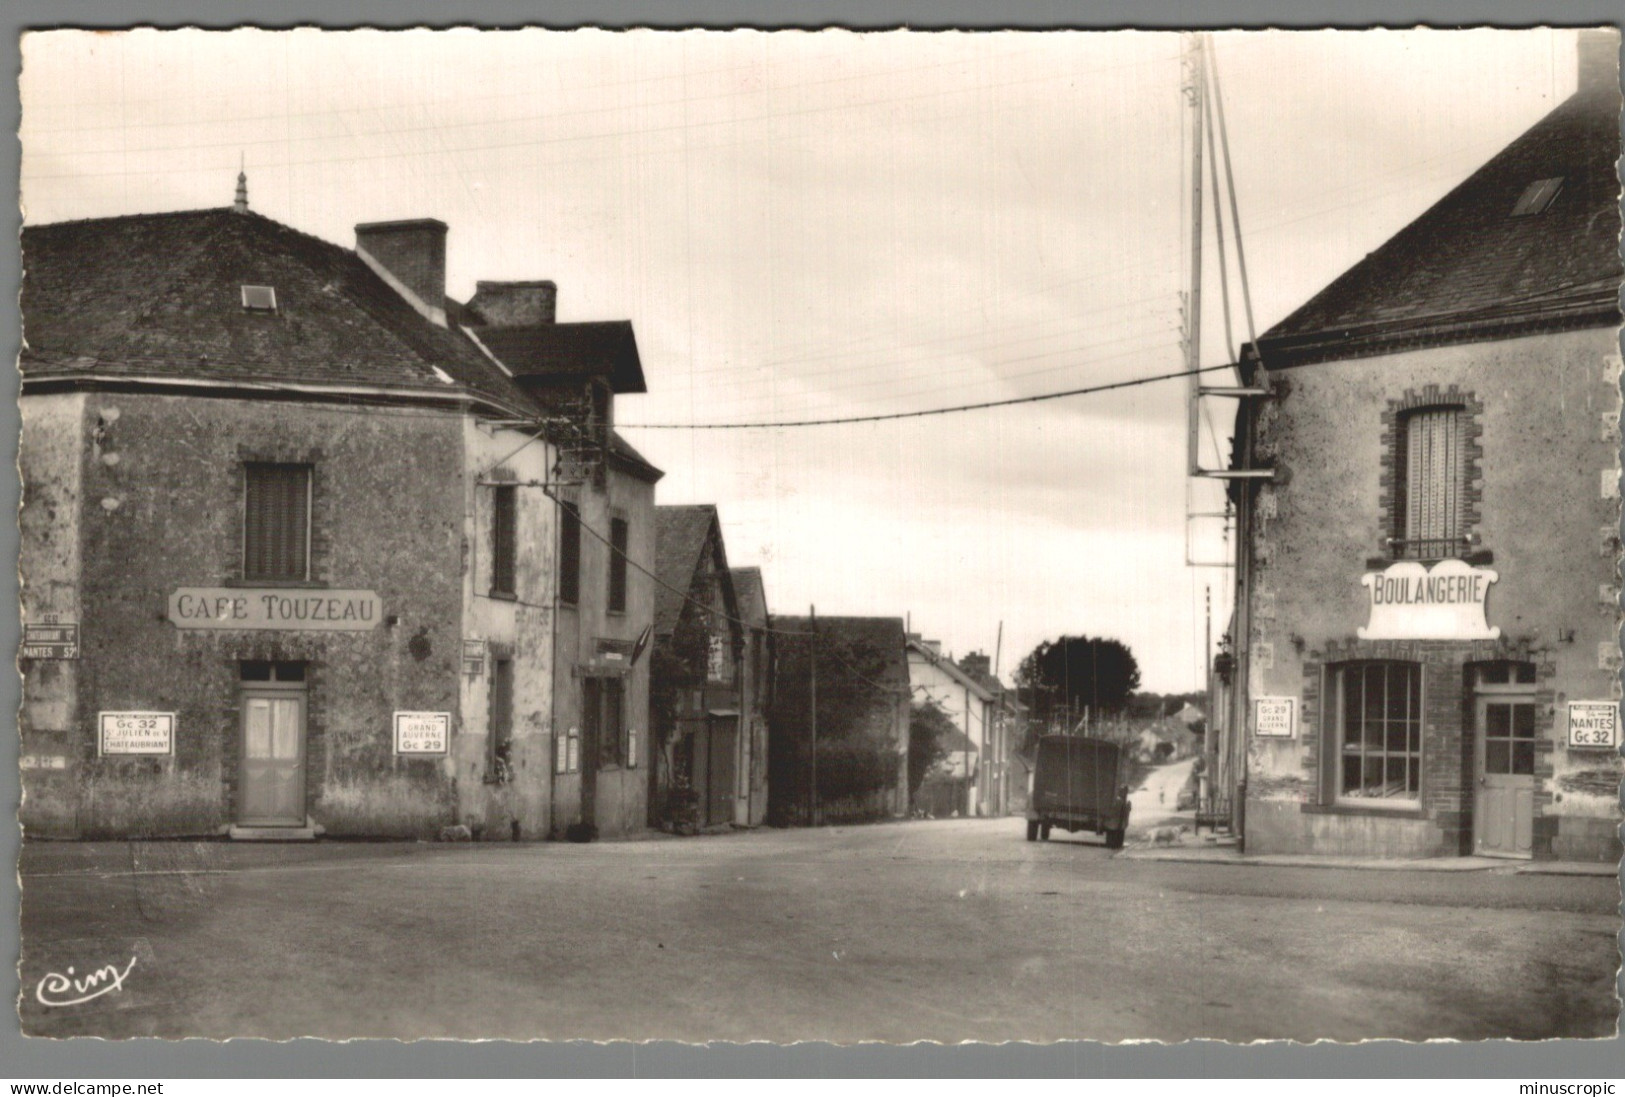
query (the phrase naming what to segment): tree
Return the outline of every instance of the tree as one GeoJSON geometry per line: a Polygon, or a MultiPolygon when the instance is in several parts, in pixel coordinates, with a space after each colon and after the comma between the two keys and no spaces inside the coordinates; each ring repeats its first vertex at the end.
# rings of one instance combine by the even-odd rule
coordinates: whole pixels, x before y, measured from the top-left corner
{"type": "Polygon", "coordinates": [[[1088,714],[1091,718],[1120,714],[1140,682],[1140,672],[1132,651],[1118,640],[1083,636],[1063,636],[1055,641],[1042,641],[1021,663],[1015,675],[1022,700],[1029,706],[1036,725],[1057,730],[1071,730],[1088,714]]]}
{"type": "Polygon", "coordinates": [[[910,802],[914,801],[925,778],[936,765],[948,756],[946,742],[955,728],[951,720],[936,703],[928,701],[911,705],[911,714],[908,759],[908,779],[910,802]]]}

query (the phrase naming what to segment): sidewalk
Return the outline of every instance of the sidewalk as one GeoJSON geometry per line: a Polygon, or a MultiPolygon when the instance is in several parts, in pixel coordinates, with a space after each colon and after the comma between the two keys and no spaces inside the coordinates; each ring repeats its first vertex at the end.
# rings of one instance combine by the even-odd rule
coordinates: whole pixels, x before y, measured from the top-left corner
{"type": "Polygon", "coordinates": [[[1303,867],[1365,870],[1444,872],[1498,872],[1506,874],[1519,874],[1617,877],[1619,865],[1581,862],[1525,861],[1475,856],[1450,858],[1402,859],[1354,858],[1318,855],[1283,854],[1243,855],[1232,845],[1215,844],[1204,846],[1149,846],[1128,848],[1116,854],[1115,859],[1267,867],[1303,867]]]}

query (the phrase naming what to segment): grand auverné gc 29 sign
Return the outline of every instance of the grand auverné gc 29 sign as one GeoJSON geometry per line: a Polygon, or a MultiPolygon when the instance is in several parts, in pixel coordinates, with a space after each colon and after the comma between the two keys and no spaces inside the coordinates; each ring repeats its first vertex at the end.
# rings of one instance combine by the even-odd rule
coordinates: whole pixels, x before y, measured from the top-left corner
{"type": "Polygon", "coordinates": [[[177,588],[169,597],[168,618],[179,629],[305,630],[310,631],[366,631],[375,628],[381,620],[381,601],[374,591],[364,590],[210,587],[177,588]]]}
{"type": "Polygon", "coordinates": [[[1364,574],[1361,581],[1367,590],[1370,608],[1368,624],[1356,630],[1360,639],[1437,639],[1470,640],[1499,638],[1500,630],[1486,622],[1486,602],[1489,589],[1499,576],[1494,570],[1472,566],[1458,559],[1447,559],[1428,567],[1415,561],[1397,562],[1383,571],[1364,574]]]}

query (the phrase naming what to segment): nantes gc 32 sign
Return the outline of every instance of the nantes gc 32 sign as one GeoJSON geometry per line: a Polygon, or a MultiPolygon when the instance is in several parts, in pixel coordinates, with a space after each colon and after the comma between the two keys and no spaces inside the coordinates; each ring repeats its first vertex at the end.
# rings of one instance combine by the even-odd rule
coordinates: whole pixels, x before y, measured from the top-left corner
{"type": "Polygon", "coordinates": [[[1496,639],[1501,634],[1499,628],[1488,625],[1485,614],[1488,589],[1499,577],[1494,570],[1470,566],[1459,559],[1448,559],[1429,568],[1417,561],[1397,562],[1381,572],[1366,573],[1361,581],[1369,597],[1370,614],[1367,625],[1356,630],[1359,639],[1448,639],[1457,640],[1496,639]]]}
{"type": "Polygon", "coordinates": [[[177,628],[309,631],[366,631],[375,628],[381,619],[381,601],[376,593],[370,590],[208,587],[177,588],[169,598],[168,618],[177,628]]]}

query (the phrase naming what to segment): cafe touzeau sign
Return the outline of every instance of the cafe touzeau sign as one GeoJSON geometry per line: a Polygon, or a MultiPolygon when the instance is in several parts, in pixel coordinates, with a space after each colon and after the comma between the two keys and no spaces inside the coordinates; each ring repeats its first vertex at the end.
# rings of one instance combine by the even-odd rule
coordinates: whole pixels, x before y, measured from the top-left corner
{"type": "Polygon", "coordinates": [[[375,591],[365,590],[214,587],[185,587],[175,590],[169,598],[168,619],[179,629],[219,629],[333,631],[366,631],[375,628],[381,620],[381,601],[375,591]]]}
{"type": "Polygon", "coordinates": [[[1458,559],[1448,559],[1429,567],[1417,561],[1395,562],[1383,571],[1366,573],[1360,581],[1367,591],[1370,613],[1367,625],[1356,630],[1360,639],[1439,639],[1470,640],[1499,638],[1500,628],[1489,625],[1486,619],[1486,603],[1489,587],[1499,578],[1496,570],[1474,567],[1458,559]]]}

